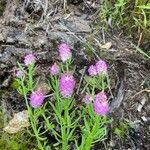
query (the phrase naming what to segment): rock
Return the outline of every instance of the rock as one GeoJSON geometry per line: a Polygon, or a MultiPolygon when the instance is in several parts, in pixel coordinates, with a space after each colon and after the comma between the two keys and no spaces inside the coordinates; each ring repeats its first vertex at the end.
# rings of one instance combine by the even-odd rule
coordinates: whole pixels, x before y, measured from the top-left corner
{"type": "Polygon", "coordinates": [[[10,121],[6,127],[4,127],[4,131],[9,133],[12,134],[16,133],[22,130],[24,129],[22,128],[29,127],[30,126],[29,121],[29,117],[28,112],[29,111],[25,110],[24,111],[14,114],[14,116],[12,120],[10,120],[10,121]]]}
{"type": "Polygon", "coordinates": [[[0,42],[4,42],[4,38],[5,39],[2,33],[0,33],[0,42]]]}
{"type": "Polygon", "coordinates": [[[72,32],[79,32],[84,33],[82,32],[90,33],[92,30],[89,24],[90,24],[90,21],[85,20],[80,17],[70,17],[70,18],[66,20],[64,19],[61,20],[59,24],[59,25],[63,26],[59,29],[61,30],[61,28],[64,29],[64,28],[68,29],[72,32]]]}
{"type": "Polygon", "coordinates": [[[1,85],[0,83],[0,88],[5,87],[9,87],[11,80],[11,76],[9,76],[5,79],[4,80],[2,83],[1,85]]]}
{"type": "Polygon", "coordinates": [[[35,48],[41,48],[43,46],[48,44],[48,41],[46,35],[41,35],[43,34],[39,35],[35,37],[32,38],[32,43],[35,48]]]}
{"type": "Polygon", "coordinates": [[[85,32],[90,33],[92,30],[89,24],[90,24],[90,22],[79,17],[73,17],[70,19],[68,20],[72,22],[70,23],[68,22],[66,26],[69,28],[73,27],[71,28],[77,31],[74,32],[85,32]]]}
{"type": "Polygon", "coordinates": [[[58,40],[63,41],[70,44],[70,45],[74,45],[75,42],[76,44],[77,40],[73,35],[68,34],[64,32],[55,31],[57,32],[53,31],[55,32],[50,31],[49,33],[48,31],[48,36],[50,40],[56,40],[60,41],[58,40]]]}
{"type": "Polygon", "coordinates": [[[31,53],[31,50],[29,49],[21,48],[17,48],[14,46],[9,46],[5,48],[3,53],[0,53],[0,62],[8,65],[8,66],[12,65],[11,66],[16,64],[17,60],[17,59],[22,57],[27,53],[31,53]]]}
{"type": "Polygon", "coordinates": [[[37,86],[35,90],[41,90],[44,94],[48,94],[49,93],[51,88],[50,87],[47,83],[43,82],[40,82],[37,86]]]}
{"type": "Polygon", "coordinates": [[[6,42],[6,43],[10,43],[11,44],[15,43],[15,38],[9,37],[7,37],[6,42]]]}
{"type": "Polygon", "coordinates": [[[146,98],[144,96],[143,99],[142,99],[140,104],[138,105],[137,110],[139,112],[141,112],[142,108],[144,105],[146,101],[146,98]]]}
{"type": "Polygon", "coordinates": [[[119,89],[118,87],[118,92],[116,97],[112,100],[111,105],[110,103],[109,113],[111,113],[115,111],[117,110],[115,109],[118,109],[122,103],[124,98],[125,92],[124,94],[125,89],[124,91],[124,84],[122,80],[119,89]]]}

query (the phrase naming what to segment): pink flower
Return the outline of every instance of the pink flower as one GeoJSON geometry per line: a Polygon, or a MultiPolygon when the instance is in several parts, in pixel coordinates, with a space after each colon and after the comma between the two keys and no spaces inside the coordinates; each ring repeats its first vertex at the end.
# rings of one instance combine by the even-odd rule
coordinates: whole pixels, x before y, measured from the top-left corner
{"type": "Polygon", "coordinates": [[[55,64],[51,66],[50,71],[51,74],[54,75],[60,74],[59,73],[59,67],[55,62],[55,64]]]}
{"type": "Polygon", "coordinates": [[[60,92],[62,96],[67,98],[71,97],[74,91],[75,85],[75,80],[73,76],[74,75],[68,74],[70,73],[66,73],[62,75],[60,79],[60,92]]]}
{"type": "Polygon", "coordinates": [[[22,70],[18,70],[16,73],[16,77],[19,78],[23,77],[24,76],[25,76],[24,72],[22,70]]]}
{"type": "Polygon", "coordinates": [[[90,76],[94,76],[97,75],[96,67],[93,65],[91,65],[88,70],[88,72],[90,76]]]}
{"type": "Polygon", "coordinates": [[[106,74],[107,72],[107,65],[105,61],[101,60],[99,60],[96,64],[96,68],[97,74],[101,75],[100,74],[102,73],[106,74]]]}
{"type": "Polygon", "coordinates": [[[71,58],[72,56],[72,55],[69,45],[68,45],[65,43],[61,43],[58,48],[60,57],[63,62],[64,62],[71,58]]]}
{"type": "Polygon", "coordinates": [[[41,106],[43,104],[44,100],[44,95],[41,90],[37,90],[37,91],[31,93],[30,98],[30,104],[33,108],[37,108],[41,106]]]}
{"type": "Polygon", "coordinates": [[[90,102],[90,98],[91,99],[90,95],[85,95],[83,99],[83,102],[87,104],[91,103],[90,102]]]}
{"type": "Polygon", "coordinates": [[[32,54],[27,54],[24,58],[24,64],[27,66],[32,64],[36,62],[35,61],[36,57],[32,54]]]}
{"type": "Polygon", "coordinates": [[[94,104],[94,110],[97,115],[101,115],[102,116],[107,114],[109,110],[109,108],[106,94],[104,93],[106,92],[101,92],[97,94],[94,101],[93,106],[94,104]]]}

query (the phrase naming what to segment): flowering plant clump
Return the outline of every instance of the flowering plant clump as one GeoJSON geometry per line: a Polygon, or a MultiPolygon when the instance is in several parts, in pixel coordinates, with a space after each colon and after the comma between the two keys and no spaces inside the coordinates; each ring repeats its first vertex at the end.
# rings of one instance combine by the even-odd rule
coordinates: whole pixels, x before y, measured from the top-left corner
{"type": "Polygon", "coordinates": [[[58,75],[59,73],[59,67],[55,62],[55,64],[51,66],[50,71],[51,75],[58,75]]]}
{"type": "Polygon", "coordinates": [[[71,97],[74,91],[75,85],[75,81],[74,77],[70,74],[68,73],[66,73],[62,75],[60,79],[60,92],[63,97],[69,97],[67,98],[71,97]]]}
{"type": "Polygon", "coordinates": [[[101,92],[97,94],[95,98],[94,102],[93,106],[94,104],[94,109],[95,113],[102,116],[107,114],[109,110],[109,108],[106,94],[103,92],[101,92]]]}
{"type": "Polygon", "coordinates": [[[69,45],[65,43],[61,43],[58,48],[60,57],[63,62],[68,61],[66,60],[71,59],[72,55],[69,45]]]}
{"type": "Polygon", "coordinates": [[[36,57],[35,58],[34,54],[27,54],[24,58],[24,64],[27,66],[32,64],[35,63],[36,57]]]}
{"type": "Polygon", "coordinates": [[[18,92],[23,95],[25,100],[29,115],[29,117],[32,129],[32,134],[36,138],[37,144],[39,150],[51,149],[51,145],[55,145],[58,149],[64,150],[71,149],[70,143],[74,141],[74,145],[75,149],[80,150],[90,150],[94,143],[99,141],[103,141],[106,136],[107,122],[107,115],[109,108],[107,97],[104,91],[106,91],[108,83],[106,79],[107,69],[107,65],[105,61],[101,60],[97,61],[95,65],[91,65],[88,69],[89,76],[81,77],[79,84],[77,83],[78,77],[75,81],[74,74],[75,70],[72,65],[72,55],[71,50],[69,45],[65,43],[61,43],[58,48],[59,54],[62,61],[61,63],[55,63],[51,66],[49,70],[50,74],[48,80],[48,89],[51,89],[50,93],[43,93],[43,85],[41,88],[40,86],[45,84],[40,84],[35,75],[36,65],[35,67],[36,58],[34,54],[29,54],[24,57],[24,64],[22,65],[18,63],[19,68],[15,75],[17,80],[19,84],[18,92]],[[50,138],[46,136],[50,133],[55,139],[56,143],[48,143],[48,138],[50,138]],[[79,110],[76,104],[82,98],[82,99],[83,102],[79,110]],[[80,127],[81,135],[76,134],[80,127]],[[83,98],[82,97],[83,93],[86,93],[83,98]],[[98,90],[102,91],[96,94],[98,90]],[[77,92],[74,90],[77,89],[77,92]]]}
{"type": "Polygon", "coordinates": [[[39,91],[35,91],[31,93],[30,98],[30,104],[33,108],[37,108],[41,106],[43,104],[44,100],[44,95],[41,90],[37,90],[39,91]]]}

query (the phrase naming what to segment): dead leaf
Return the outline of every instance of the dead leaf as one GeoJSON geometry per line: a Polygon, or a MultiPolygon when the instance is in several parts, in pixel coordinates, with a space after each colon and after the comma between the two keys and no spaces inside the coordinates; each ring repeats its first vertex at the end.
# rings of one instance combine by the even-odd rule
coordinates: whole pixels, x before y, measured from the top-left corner
{"type": "Polygon", "coordinates": [[[5,131],[11,134],[16,133],[22,130],[23,128],[28,127],[29,127],[30,123],[29,125],[29,117],[28,112],[29,111],[25,110],[24,111],[14,114],[14,116],[12,120],[10,120],[10,121],[6,127],[4,127],[4,131],[5,131]]]}
{"type": "Polygon", "coordinates": [[[111,48],[112,44],[111,42],[107,42],[106,44],[100,46],[101,48],[106,49],[107,49],[107,50],[111,48]]]}
{"type": "Polygon", "coordinates": [[[48,94],[49,93],[51,88],[50,87],[47,83],[43,82],[42,82],[38,84],[35,90],[41,90],[44,94],[48,94]]]}

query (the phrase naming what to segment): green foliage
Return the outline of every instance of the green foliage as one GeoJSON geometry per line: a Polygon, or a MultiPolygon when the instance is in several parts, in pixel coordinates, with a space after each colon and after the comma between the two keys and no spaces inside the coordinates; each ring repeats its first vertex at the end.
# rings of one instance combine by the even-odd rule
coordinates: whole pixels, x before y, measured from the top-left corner
{"type": "Polygon", "coordinates": [[[108,29],[108,25],[112,27],[112,28],[116,28],[121,29],[129,36],[131,35],[131,36],[136,38],[138,39],[141,33],[143,34],[148,32],[150,36],[150,32],[149,30],[150,26],[150,2],[149,4],[148,0],[117,0],[114,2],[106,0],[105,0],[100,11],[100,16],[99,14],[100,20],[100,26],[105,29],[107,30],[108,29]]]}
{"type": "MultiPolygon", "coordinates": [[[[0,130],[0,149],[3,150],[25,150],[29,149],[33,150],[36,147],[33,142],[33,139],[31,139],[31,136],[25,131],[18,132],[17,134],[9,134],[5,132],[2,130],[0,130]]],[[[4,126],[4,115],[1,111],[0,113],[0,128],[2,129],[4,126]]]]}
{"type": "MultiPolygon", "coordinates": [[[[25,75],[15,80],[19,83],[18,92],[23,95],[25,100],[29,115],[30,122],[32,130],[29,131],[32,136],[36,138],[38,149],[43,150],[47,149],[50,150],[51,148],[65,150],[69,149],[70,143],[74,143],[76,149],[81,150],[86,148],[86,150],[90,150],[93,144],[97,142],[103,141],[106,137],[107,133],[107,125],[109,120],[106,116],[102,116],[98,115],[94,112],[93,104],[86,105],[82,105],[80,110],[76,109],[76,101],[74,96],[67,98],[64,97],[60,94],[59,83],[60,76],[50,76],[49,83],[53,93],[52,98],[44,102],[43,106],[36,108],[32,108],[29,103],[28,96],[30,92],[34,90],[36,86],[36,82],[34,78],[34,73],[36,68],[35,64],[24,67],[19,62],[18,64],[19,68],[25,73],[25,75]],[[51,135],[56,142],[49,142],[49,138],[47,134],[51,135]],[[81,135],[79,135],[78,130],[80,130],[81,135]],[[81,143],[78,139],[82,138],[81,143]]],[[[92,96],[96,95],[95,94],[95,89],[99,89],[104,91],[108,84],[106,79],[105,74],[102,74],[97,77],[93,78],[91,77],[85,80],[86,84],[84,91],[92,96]]],[[[61,65],[61,73],[68,72],[75,72],[70,68],[74,68],[71,65],[71,60],[61,65]]]]}
{"type": "Polygon", "coordinates": [[[104,90],[108,88],[108,82],[105,75],[102,75],[92,78],[89,76],[85,76],[85,78],[84,78],[88,85],[90,85],[92,87],[96,88],[100,90],[104,90]]]}
{"type": "Polygon", "coordinates": [[[114,132],[116,136],[120,139],[123,139],[128,136],[129,132],[130,126],[129,122],[128,122],[124,120],[122,121],[120,121],[116,127],[115,126],[114,132]]]}
{"type": "Polygon", "coordinates": [[[97,142],[104,141],[106,139],[107,131],[106,125],[112,121],[110,120],[108,120],[106,116],[101,117],[94,114],[96,113],[93,111],[92,104],[89,104],[84,110],[84,126],[82,125],[80,125],[81,130],[82,134],[81,135],[82,139],[81,144],[77,143],[77,140],[76,142],[76,146],[77,148],[75,149],[80,150],[90,150],[93,144],[97,142]]]}

